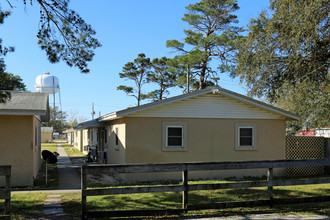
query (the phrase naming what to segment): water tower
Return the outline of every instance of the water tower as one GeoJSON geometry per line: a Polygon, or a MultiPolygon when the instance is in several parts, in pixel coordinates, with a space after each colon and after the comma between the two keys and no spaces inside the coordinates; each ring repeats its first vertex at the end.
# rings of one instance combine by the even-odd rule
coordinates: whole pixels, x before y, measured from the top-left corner
{"type": "Polygon", "coordinates": [[[40,93],[53,94],[53,108],[55,111],[55,94],[58,93],[59,93],[59,98],[60,110],[62,110],[61,107],[61,101],[60,90],[59,81],[57,77],[52,75],[48,72],[45,73],[45,74],[37,76],[35,83],[35,91],[40,93]]]}

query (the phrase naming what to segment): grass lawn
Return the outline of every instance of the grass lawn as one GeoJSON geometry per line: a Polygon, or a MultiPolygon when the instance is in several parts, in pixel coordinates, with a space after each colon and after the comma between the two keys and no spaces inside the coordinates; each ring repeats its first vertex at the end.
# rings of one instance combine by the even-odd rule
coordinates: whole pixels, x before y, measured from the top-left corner
{"type": "Polygon", "coordinates": [[[71,157],[77,157],[86,156],[85,154],[77,149],[73,148],[72,145],[68,144],[62,144],[62,146],[65,150],[68,156],[71,157]]]}
{"type": "Polygon", "coordinates": [[[43,150],[47,150],[51,152],[57,152],[57,144],[55,143],[42,143],[41,146],[41,153],[43,150]]]}
{"type": "MultiPolygon", "coordinates": [[[[43,193],[32,193],[20,194],[12,193],[11,198],[11,219],[35,219],[39,213],[42,213],[43,206],[45,198],[45,194],[43,193]]],[[[4,213],[4,201],[0,199],[0,213],[4,213]]],[[[0,219],[1,219],[1,215],[0,214],[0,219]]]]}
{"type": "MultiPolygon", "coordinates": [[[[97,210],[101,211],[110,210],[124,210],[147,209],[168,209],[181,208],[181,192],[171,193],[156,193],[134,194],[107,196],[87,197],[87,204],[88,210],[97,210]]],[[[256,214],[266,214],[270,213],[285,214],[304,214],[311,215],[317,214],[330,216],[330,201],[323,203],[316,203],[293,205],[289,205],[275,206],[272,208],[266,206],[264,207],[239,208],[193,211],[181,215],[180,217],[213,217],[218,216],[222,217],[231,216],[244,216],[256,214]]],[[[234,189],[207,191],[195,191],[189,193],[189,204],[208,203],[226,201],[235,201],[267,199],[267,191],[264,186],[263,188],[234,189]]],[[[34,218],[37,214],[42,212],[42,208],[46,194],[44,193],[32,193],[22,194],[12,193],[12,219],[19,219],[34,218]]],[[[274,198],[298,197],[330,195],[330,184],[321,184],[319,185],[296,186],[282,187],[274,187],[274,198]]],[[[73,218],[79,217],[81,210],[81,193],[67,193],[61,194],[61,198],[65,214],[73,218]]],[[[179,217],[177,216],[160,216],[156,218],[167,219],[179,217]]],[[[3,200],[0,200],[0,213],[3,213],[3,200]]],[[[153,220],[156,216],[148,218],[153,220]]],[[[217,181],[210,181],[214,183],[217,181]]],[[[132,217],[126,218],[131,219],[132,217]]]]}
{"type": "MultiPolygon", "coordinates": [[[[100,211],[113,210],[125,210],[148,209],[172,209],[181,208],[182,197],[181,192],[169,192],[167,193],[151,193],[101,196],[87,197],[87,206],[89,210],[96,210],[100,211]]],[[[242,216],[251,214],[262,213],[299,214],[320,214],[330,216],[330,202],[324,203],[316,203],[293,205],[274,206],[273,208],[268,207],[238,208],[211,210],[191,211],[186,214],[181,215],[187,217],[200,216],[242,216]]],[[[268,199],[268,195],[266,186],[261,188],[234,189],[207,191],[194,191],[188,193],[189,204],[210,203],[232,201],[238,201],[255,200],[268,199]]],[[[275,187],[273,192],[274,198],[289,198],[298,197],[321,196],[330,195],[330,184],[321,184],[319,185],[291,186],[281,187],[275,187]]],[[[205,181],[208,183],[219,183],[219,181],[205,181]]]]}
{"type": "Polygon", "coordinates": [[[63,142],[67,142],[67,139],[53,139],[52,142],[57,142],[58,141],[63,142]]]}

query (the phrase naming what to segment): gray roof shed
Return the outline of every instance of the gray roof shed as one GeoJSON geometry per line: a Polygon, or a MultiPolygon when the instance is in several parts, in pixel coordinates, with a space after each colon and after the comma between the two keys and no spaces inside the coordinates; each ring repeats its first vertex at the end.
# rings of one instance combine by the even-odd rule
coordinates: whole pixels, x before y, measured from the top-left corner
{"type": "Polygon", "coordinates": [[[18,92],[14,91],[16,92],[11,92],[11,99],[5,103],[0,103],[0,115],[38,115],[40,116],[42,121],[49,121],[49,105],[48,94],[43,93],[25,92],[18,92]]]}

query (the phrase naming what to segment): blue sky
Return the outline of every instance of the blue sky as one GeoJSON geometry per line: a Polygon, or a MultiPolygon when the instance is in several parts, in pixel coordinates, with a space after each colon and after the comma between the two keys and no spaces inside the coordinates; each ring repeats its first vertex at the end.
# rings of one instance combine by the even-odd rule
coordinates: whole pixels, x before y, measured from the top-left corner
{"type": "MultiPolygon", "coordinates": [[[[24,7],[21,1],[10,1],[16,7],[12,9],[12,15],[8,17],[0,28],[1,37],[5,46],[15,46],[15,52],[8,54],[5,58],[8,72],[21,76],[29,91],[34,91],[35,78],[39,75],[49,72],[59,78],[62,105],[62,109],[71,115],[74,111],[81,117],[91,119],[92,102],[95,106],[96,116],[102,115],[136,105],[135,98],[127,96],[124,92],[115,90],[119,84],[130,85],[130,82],[120,78],[118,73],[122,71],[122,67],[128,62],[134,60],[141,51],[152,59],[158,57],[173,57],[174,55],[169,48],[166,48],[166,40],[175,39],[182,40],[184,36],[183,30],[188,27],[181,19],[186,11],[185,6],[198,2],[197,0],[102,0],[95,1],[79,0],[71,0],[70,7],[83,17],[87,23],[91,24],[97,32],[96,36],[103,46],[95,51],[96,55],[89,65],[90,74],[83,74],[77,69],[66,66],[63,62],[54,64],[49,63],[44,52],[38,47],[36,35],[38,30],[39,12],[38,5],[24,7]]],[[[240,8],[236,13],[239,21],[239,26],[246,26],[251,18],[256,18],[260,12],[269,6],[269,0],[238,0],[240,8]]],[[[226,74],[220,74],[220,85],[221,87],[246,95],[246,88],[240,84],[238,79],[232,79],[226,74]]],[[[170,89],[170,96],[181,94],[181,89],[170,89]]],[[[8,7],[5,1],[0,5],[3,9],[8,7]]],[[[58,94],[56,94],[56,102],[58,105],[58,94]]],[[[52,103],[52,96],[49,101],[52,103]]]]}

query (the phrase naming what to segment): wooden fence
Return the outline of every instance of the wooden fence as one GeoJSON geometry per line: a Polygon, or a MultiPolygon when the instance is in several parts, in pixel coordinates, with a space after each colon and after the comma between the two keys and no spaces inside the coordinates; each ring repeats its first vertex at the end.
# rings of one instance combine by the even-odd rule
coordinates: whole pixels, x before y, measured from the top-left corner
{"type": "Polygon", "coordinates": [[[330,196],[278,199],[274,199],[272,193],[273,186],[279,186],[302,185],[330,183],[330,178],[296,179],[285,179],[273,180],[273,168],[279,168],[313,166],[330,166],[330,159],[309,159],[307,160],[284,160],[262,161],[230,162],[191,163],[143,164],[119,165],[92,165],[82,166],[81,170],[82,192],[82,218],[85,219],[91,217],[95,218],[100,217],[133,216],[143,216],[173,214],[178,214],[193,210],[214,209],[241,207],[249,207],[282,204],[291,204],[311,202],[315,202],[330,201],[330,196]],[[139,210],[97,211],[87,210],[87,196],[94,196],[124,194],[163,192],[182,192],[182,209],[152,210],[139,210]],[[107,174],[132,173],[172,172],[178,172],[182,172],[182,184],[172,185],[131,187],[94,189],[87,189],[87,175],[90,174],[94,175],[107,174]],[[192,191],[201,190],[231,189],[238,188],[250,188],[253,187],[268,187],[269,199],[266,200],[221,202],[208,204],[188,204],[188,192],[192,191]],[[268,169],[267,180],[230,183],[204,184],[188,184],[188,171],[195,171],[225,170],[248,169],[258,169],[263,168],[268,169]]]}
{"type": "Polygon", "coordinates": [[[5,176],[5,187],[4,189],[0,189],[0,199],[4,199],[5,200],[4,205],[4,215],[8,215],[10,214],[11,204],[11,166],[9,165],[0,165],[0,176],[5,176]]]}

